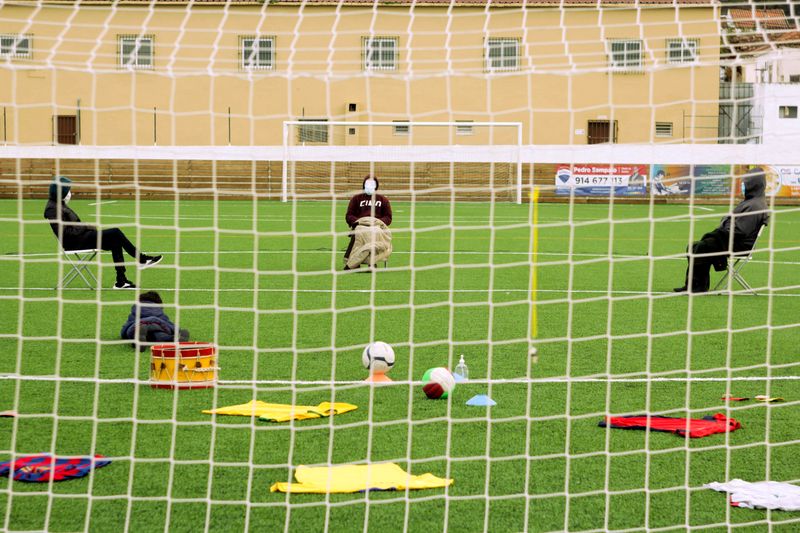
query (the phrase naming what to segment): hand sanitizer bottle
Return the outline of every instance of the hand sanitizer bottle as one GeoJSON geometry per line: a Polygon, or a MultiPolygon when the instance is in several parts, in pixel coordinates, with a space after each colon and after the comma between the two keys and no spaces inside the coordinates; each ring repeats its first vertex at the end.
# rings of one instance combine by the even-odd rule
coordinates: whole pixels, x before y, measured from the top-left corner
{"type": "Polygon", "coordinates": [[[463,354],[460,354],[460,359],[455,369],[455,374],[461,377],[463,381],[468,379],[468,368],[465,362],[463,354]]]}

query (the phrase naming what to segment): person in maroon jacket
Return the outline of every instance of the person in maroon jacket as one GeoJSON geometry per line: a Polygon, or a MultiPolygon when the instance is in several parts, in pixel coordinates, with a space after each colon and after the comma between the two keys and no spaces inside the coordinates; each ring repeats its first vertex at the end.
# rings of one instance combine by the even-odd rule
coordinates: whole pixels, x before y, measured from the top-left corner
{"type": "MultiPolygon", "coordinates": [[[[358,219],[370,216],[378,219],[388,226],[392,223],[392,211],[390,202],[386,196],[377,193],[379,186],[379,182],[377,178],[368,174],[364,179],[362,183],[363,192],[355,195],[350,199],[345,218],[348,225],[352,230],[356,227],[358,219]]],[[[350,255],[355,239],[354,234],[351,234],[349,244],[345,252],[344,259],[346,262],[350,255]]],[[[346,265],[344,269],[348,269],[346,265]]]]}

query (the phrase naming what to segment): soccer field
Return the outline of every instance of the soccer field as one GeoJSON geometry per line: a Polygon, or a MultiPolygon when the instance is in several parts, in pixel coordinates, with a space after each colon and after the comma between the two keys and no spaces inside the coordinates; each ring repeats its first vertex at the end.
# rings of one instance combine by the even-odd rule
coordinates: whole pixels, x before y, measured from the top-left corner
{"type": "MultiPolygon", "coordinates": [[[[0,418],[0,462],[14,454],[105,455],[114,462],[83,479],[47,485],[0,480],[0,530],[266,531],[481,531],[632,530],[749,524],[748,531],[798,531],[800,514],[729,508],[725,496],[702,485],[730,479],[800,481],[800,399],[798,385],[800,333],[800,209],[777,208],[744,275],[754,287],[771,287],[760,295],[675,295],[670,289],[683,284],[686,244],[717,224],[729,206],[544,204],[538,207],[537,292],[531,293],[532,204],[394,202],[393,251],[388,267],[373,274],[342,272],[341,254],[346,245],[345,202],[145,201],[74,201],[69,205],[88,223],[121,228],[146,251],[166,254],[160,266],[129,276],[144,289],[160,291],[167,314],[199,340],[213,341],[219,348],[222,383],[216,389],[173,391],[148,387],[150,358],[117,338],[136,295],[135,291],[52,290],[59,278],[57,244],[42,215],[45,200],[0,200],[0,410],[18,410],[18,418],[0,418]],[[449,489],[340,495],[288,495],[268,491],[273,482],[289,480],[295,466],[360,463],[394,461],[415,475],[427,472],[456,480],[449,489]],[[672,434],[600,429],[604,415],[641,414],[701,417],[721,412],[740,421],[743,427],[732,433],[688,440],[672,434]],[[327,400],[356,404],[358,410],[326,419],[281,424],[202,414],[201,410],[256,400],[314,405],[327,400]],[[454,366],[462,352],[476,382],[458,385],[448,401],[428,401],[416,381],[428,367],[454,366]],[[372,339],[392,344],[398,360],[390,376],[400,384],[375,387],[352,383],[365,377],[360,351],[372,339]],[[788,402],[726,404],[719,398],[725,394],[783,396],[788,402]],[[528,357],[531,303],[536,302],[538,363],[528,357]],[[465,400],[486,392],[499,404],[490,409],[465,406],[465,400]]],[[[104,252],[101,284],[108,289],[115,281],[109,254],[104,252]]]]}

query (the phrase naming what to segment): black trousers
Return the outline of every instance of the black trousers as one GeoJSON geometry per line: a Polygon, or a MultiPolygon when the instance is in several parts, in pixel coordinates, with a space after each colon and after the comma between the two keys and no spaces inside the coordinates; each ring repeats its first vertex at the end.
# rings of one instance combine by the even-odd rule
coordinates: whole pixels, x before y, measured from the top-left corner
{"type": "Polygon", "coordinates": [[[693,292],[708,292],[710,285],[710,269],[712,264],[718,272],[726,269],[729,253],[729,235],[725,232],[715,230],[702,236],[702,238],[691,245],[691,254],[687,255],[688,264],[685,279],[685,286],[693,292]],[[698,256],[694,254],[715,254],[698,256]]]}
{"type": "Polygon", "coordinates": [[[348,236],[350,237],[349,243],[345,252],[344,257],[345,261],[347,261],[348,260],[355,242],[355,235],[356,234],[352,233],[348,236]]]}
{"type": "Polygon", "coordinates": [[[114,262],[118,280],[125,279],[125,274],[126,270],[124,264],[123,250],[129,254],[133,258],[138,260],[137,250],[121,230],[117,228],[113,228],[100,231],[100,248],[105,251],[111,251],[113,262],[114,262]]]}

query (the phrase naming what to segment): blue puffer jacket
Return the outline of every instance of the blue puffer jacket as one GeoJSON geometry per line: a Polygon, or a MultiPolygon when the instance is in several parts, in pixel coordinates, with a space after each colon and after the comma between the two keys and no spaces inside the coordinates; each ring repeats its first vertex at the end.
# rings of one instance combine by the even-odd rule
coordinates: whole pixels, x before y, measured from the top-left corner
{"type": "MultiPolygon", "coordinates": [[[[164,312],[162,308],[151,304],[146,306],[141,306],[139,324],[156,325],[160,327],[165,334],[173,336],[175,332],[175,326],[164,312]]],[[[137,310],[138,304],[132,306],[130,315],[125,323],[122,327],[120,334],[122,339],[133,339],[135,334],[137,310]]]]}

